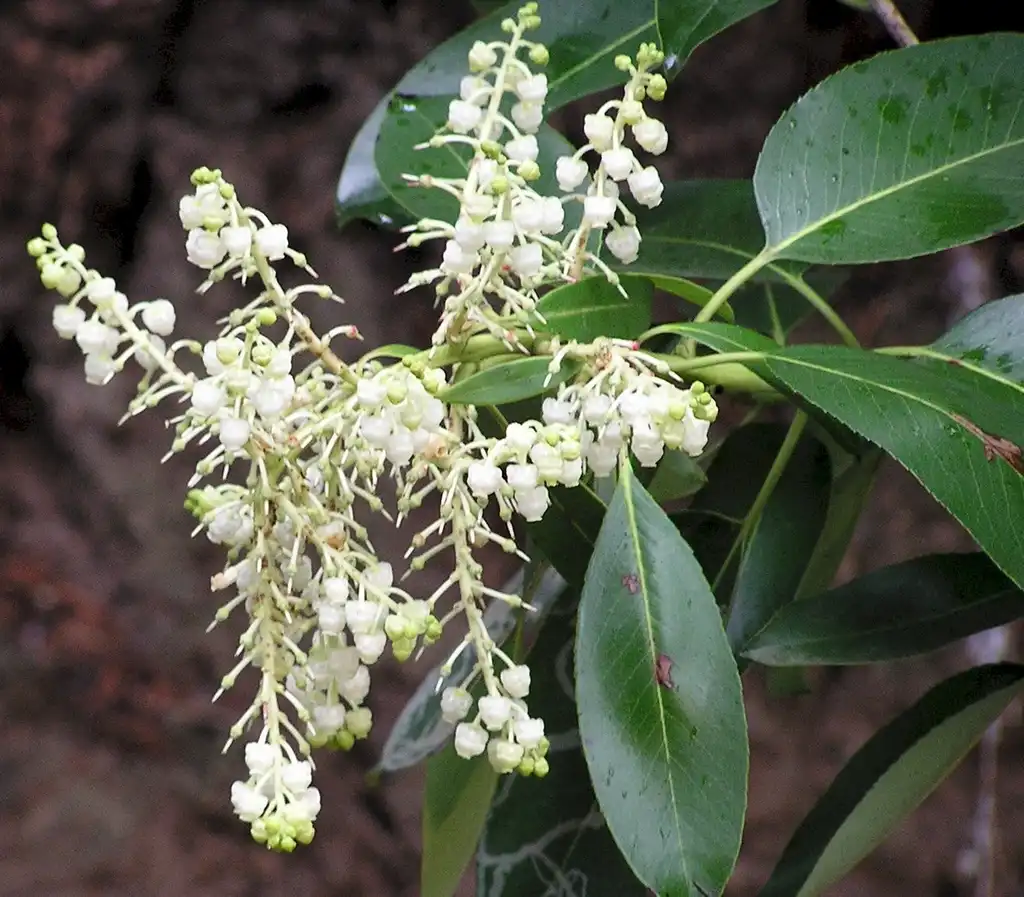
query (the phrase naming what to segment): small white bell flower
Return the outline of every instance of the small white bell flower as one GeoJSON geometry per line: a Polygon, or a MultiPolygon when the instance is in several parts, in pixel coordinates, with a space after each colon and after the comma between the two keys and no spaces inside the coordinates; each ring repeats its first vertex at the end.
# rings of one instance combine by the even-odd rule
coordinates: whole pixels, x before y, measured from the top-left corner
{"type": "Polygon", "coordinates": [[[517,665],[506,668],[500,675],[501,683],[510,696],[518,699],[525,698],[529,693],[531,682],[531,676],[529,667],[525,665],[517,665]]]}
{"type": "Polygon", "coordinates": [[[472,493],[479,497],[486,497],[498,491],[503,483],[501,470],[491,462],[485,461],[478,461],[470,464],[467,473],[467,483],[472,493]]]}
{"type": "Polygon", "coordinates": [[[660,204],[664,188],[657,170],[652,166],[648,166],[638,171],[634,171],[628,178],[628,185],[636,201],[642,205],[652,208],[660,204]]]}
{"type": "Polygon", "coordinates": [[[247,420],[231,416],[221,418],[219,433],[220,442],[228,452],[239,452],[248,441],[250,434],[250,426],[247,420]]]}
{"type": "Polygon", "coordinates": [[[475,41],[468,54],[469,67],[472,72],[482,72],[496,65],[497,61],[497,55],[494,49],[482,41],[475,41]]]}
{"type": "Polygon", "coordinates": [[[147,328],[154,333],[165,336],[171,334],[174,328],[176,319],[174,306],[168,301],[164,299],[157,299],[143,309],[141,315],[142,321],[147,328]]]}
{"type": "Polygon", "coordinates": [[[560,189],[564,192],[572,191],[583,183],[589,172],[587,164],[583,159],[569,156],[562,156],[557,159],[555,173],[560,189]]]}
{"type": "Polygon", "coordinates": [[[53,308],[52,317],[52,323],[59,336],[64,339],[71,339],[75,337],[79,329],[86,321],[85,311],[80,307],[67,304],[58,304],[53,308]]]}
{"type": "Polygon", "coordinates": [[[616,181],[621,181],[627,178],[633,170],[636,161],[633,152],[627,147],[621,147],[605,150],[601,155],[602,164],[607,175],[616,181]]]}
{"type": "Polygon", "coordinates": [[[668,147],[668,135],[667,130],[662,122],[653,118],[646,118],[633,126],[632,131],[634,137],[638,144],[646,151],[655,155],[661,155],[668,147]]]}
{"type": "Polygon", "coordinates": [[[282,224],[274,224],[259,229],[256,233],[254,240],[257,250],[270,261],[276,261],[284,258],[288,247],[288,231],[286,226],[282,224]]]}
{"type": "Polygon", "coordinates": [[[516,247],[510,252],[509,262],[513,270],[523,279],[529,279],[535,277],[540,271],[543,265],[543,255],[541,246],[536,243],[528,243],[516,247]]]}
{"type": "Polygon", "coordinates": [[[480,717],[483,723],[489,730],[494,731],[501,729],[511,718],[512,706],[508,698],[498,695],[485,695],[479,699],[478,706],[480,717]]]}
{"type": "Polygon", "coordinates": [[[228,255],[234,258],[243,258],[249,255],[252,246],[253,238],[252,229],[246,225],[239,226],[224,226],[220,231],[220,236],[228,255]]]}
{"type": "Polygon", "coordinates": [[[513,106],[510,111],[512,119],[518,129],[528,134],[535,133],[543,122],[543,109],[541,103],[521,101],[513,106]]]}
{"type": "Polygon", "coordinates": [[[447,122],[450,129],[456,133],[466,134],[476,128],[483,116],[483,111],[480,106],[462,99],[455,99],[450,102],[447,122]]]}
{"type": "Polygon", "coordinates": [[[464,719],[471,709],[473,701],[472,697],[465,689],[450,687],[442,691],[441,702],[441,710],[443,719],[450,724],[455,724],[464,719]]]}
{"type": "Polygon", "coordinates": [[[535,75],[520,78],[515,85],[515,92],[521,101],[541,104],[545,101],[548,90],[548,80],[546,74],[533,74],[535,75]]]}
{"type": "Polygon", "coordinates": [[[539,154],[539,146],[536,137],[530,133],[521,137],[509,141],[504,145],[505,153],[511,161],[520,163],[528,161],[536,161],[539,154]]]}
{"type": "Polygon", "coordinates": [[[517,512],[528,522],[540,521],[550,504],[550,498],[547,488],[542,485],[531,489],[523,489],[515,492],[515,504],[517,512]]]}
{"type": "Polygon", "coordinates": [[[527,718],[518,720],[514,723],[513,731],[517,742],[528,751],[538,747],[544,737],[544,723],[542,719],[527,718]]]}
{"type": "Polygon", "coordinates": [[[454,749],[459,756],[465,759],[470,759],[483,753],[487,746],[488,736],[484,729],[477,724],[462,722],[456,727],[454,739],[454,749]]]}
{"type": "Polygon", "coordinates": [[[585,197],[583,221],[594,229],[604,229],[611,223],[615,216],[617,208],[617,201],[613,197],[593,195],[585,197]]]}
{"type": "Polygon", "coordinates": [[[634,226],[616,227],[605,237],[605,245],[612,254],[624,264],[630,264],[638,257],[641,240],[640,231],[634,226]]]}
{"type": "Polygon", "coordinates": [[[584,133],[590,143],[596,151],[601,152],[611,148],[615,126],[614,120],[603,114],[587,114],[584,119],[584,133]]]}

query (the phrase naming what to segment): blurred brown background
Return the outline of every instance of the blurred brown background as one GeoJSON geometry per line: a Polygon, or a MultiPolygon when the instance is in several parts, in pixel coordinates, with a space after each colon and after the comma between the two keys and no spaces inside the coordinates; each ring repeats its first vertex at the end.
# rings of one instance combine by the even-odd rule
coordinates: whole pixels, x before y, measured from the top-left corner
{"type": "MultiPolygon", "coordinates": [[[[203,334],[232,300],[227,290],[194,297],[198,271],[186,265],[175,206],[195,165],[219,166],[251,202],[285,224],[324,278],[349,300],[344,312],[372,343],[420,339],[431,323],[430,297],[392,298],[413,259],[392,257],[393,237],[356,223],[340,233],[333,227],[333,193],[345,153],[363,117],[408,66],[473,17],[468,2],[318,0],[5,0],[0,10],[0,891],[3,897],[314,895],[409,897],[417,893],[419,775],[412,772],[370,789],[362,778],[418,672],[385,665],[376,677],[371,702],[379,723],[372,745],[320,762],[324,807],[315,844],[291,857],[267,855],[230,816],[227,788],[241,766],[239,755],[219,756],[224,731],[245,696],[211,707],[209,697],[231,653],[233,632],[202,635],[215,605],[207,590],[220,556],[207,542],[189,539],[190,521],[181,508],[188,459],[157,463],[169,441],[158,415],[115,427],[132,389],[127,376],[100,390],[84,383],[78,349],[58,340],[49,325],[52,299],[42,294],[23,243],[50,219],[133,298],[163,295],[176,300],[181,332],[203,334]]],[[[889,46],[880,26],[833,0],[784,0],[700,50],[670,93],[666,114],[674,141],[665,176],[750,176],[760,142],[779,113],[807,87],[841,65],[889,46]]],[[[874,729],[941,677],[968,663],[959,647],[914,663],[818,676],[812,695],[773,699],[751,675],[752,791],[747,841],[731,894],[752,895],[795,825],[841,764],[874,729]]],[[[1010,235],[930,260],[858,269],[837,302],[864,341],[928,340],[982,301],[1022,290],[1024,266],[1019,240],[1010,235]]],[[[846,897],[974,895],[976,884],[963,862],[978,798],[978,761],[973,755],[943,789],[834,893],[846,897]]],[[[966,549],[971,544],[905,473],[886,466],[842,577],[926,551],[966,549]]],[[[994,895],[1024,894],[1024,735],[1010,718],[1001,751],[994,895]]],[[[914,0],[904,11],[923,37],[1022,26],[1009,3],[914,0]]]]}

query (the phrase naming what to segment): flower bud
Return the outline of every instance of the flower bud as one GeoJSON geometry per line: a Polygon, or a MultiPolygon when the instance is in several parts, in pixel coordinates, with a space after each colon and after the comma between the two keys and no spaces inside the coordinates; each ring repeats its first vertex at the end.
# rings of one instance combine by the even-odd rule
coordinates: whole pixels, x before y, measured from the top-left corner
{"type": "Polygon", "coordinates": [[[370,733],[372,726],[372,713],[370,709],[365,707],[360,707],[348,711],[345,716],[345,724],[347,729],[358,739],[366,738],[370,733]]]}

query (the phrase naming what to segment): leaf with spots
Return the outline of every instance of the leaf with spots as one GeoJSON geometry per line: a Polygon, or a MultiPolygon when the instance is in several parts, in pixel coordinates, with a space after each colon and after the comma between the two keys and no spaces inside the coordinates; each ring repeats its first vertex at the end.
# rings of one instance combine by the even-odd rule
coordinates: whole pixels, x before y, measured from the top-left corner
{"type": "Polygon", "coordinates": [[[941,356],[970,369],[1018,386],[1024,395],[1024,295],[1016,295],[985,304],[968,315],[932,344],[931,348],[941,356]]]}
{"type": "Polygon", "coordinates": [[[576,687],[582,743],[597,798],[612,835],[637,877],[662,897],[688,897],[699,892],[720,894],[736,861],[745,810],[748,755],[745,718],[737,669],[726,639],[719,610],[699,564],[669,518],[638,482],[628,462],[620,465],[618,484],[599,534],[582,593],[577,636],[576,687]]]}
{"type": "Polygon", "coordinates": [[[1019,469],[1019,449],[1024,443],[1024,405],[1018,385],[932,358],[910,361],[878,353],[838,346],[800,346],[770,349],[759,334],[726,324],[678,324],[676,331],[721,351],[761,351],[762,359],[749,364],[755,373],[804,402],[809,409],[826,420],[836,420],[868,441],[875,443],[907,468],[966,528],[997,565],[1019,585],[1024,586],[1024,531],[1016,522],[1024,519],[1024,478],[1019,469]]]}
{"type": "Polygon", "coordinates": [[[915,257],[979,239],[1024,223],[1024,84],[1018,76],[1024,66],[1024,35],[1007,33],[952,38],[887,52],[858,63],[825,80],[791,107],[769,133],[756,167],[754,185],[767,243],[761,262],[788,259],[833,264],[870,262],[915,257]]]}

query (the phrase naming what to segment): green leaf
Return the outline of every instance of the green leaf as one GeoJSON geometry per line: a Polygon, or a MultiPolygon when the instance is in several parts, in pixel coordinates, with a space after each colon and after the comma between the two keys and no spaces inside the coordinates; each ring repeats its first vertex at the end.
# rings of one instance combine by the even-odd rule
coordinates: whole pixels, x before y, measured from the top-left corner
{"type": "Polygon", "coordinates": [[[1024,417],[1019,388],[959,366],[932,361],[910,362],[880,354],[837,346],[805,346],[765,348],[764,337],[727,324],[679,325],[675,329],[717,349],[764,351],[764,362],[750,364],[757,374],[792,393],[886,451],[900,462],[963,524],[999,567],[1020,585],[1024,585],[1024,530],[1008,522],[1024,519],[1024,484],[1019,447],[1024,443],[1024,417]]]}
{"type": "Polygon", "coordinates": [[[377,137],[388,110],[389,97],[385,97],[378,104],[364,123],[351,145],[336,189],[336,222],[339,229],[354,220],[363,219],[382,226],[395,229],[413,223],[413,218],[406,209],[394,200],[381,181],[377,171],[375,156],[377,137]]]}
{"type": "Polygon", "coordinates": [[[978,372],[987,372],[1011,383],[1024,384],[1024,295],[1017,295],[985,304],[968,315],[932,344],[932,348],[978,372]]]}
{"type": "Polygon", "coordinates": [[[691,54],[694,49],[709,38],[747,17],[774,4],[775,0],[657,0],[657,22],[662,48],[668,57],[678,57],[666,60],[666,68],[678,66],[691,54]]]}
{"type": "Polygon", "coordinates": [[[650,326],[653,286],[647,278],[629,276],[621,278],[621,283],[629,297],[624,296],[617,287],[602,276],[593,276],[581,281],[556,287],[541,298],[536,309],[545,321],[544,330],[568,339],[590,342],[602,337],[630,339],[637,337],[650,326]]]}
{"type": "Polygon", "coordinates": [[[1018,74],[1024,66],[1024,35],[1006,33],[954,38],[898,49],[855,64],[822,82],[787,111],[768,135],[755,170],[754,187],[767,239],[766,258],[835,264],[868,262],[909,258],[980,239],[1024,222],[1024,116],[1019,115],[1024,94],[1018,74]]]}
{"type": "Polygon", "coordinates": [[[717,895],[729,878],[738,850],[746,802],[747,737],[739,680],[714,597],[692,552],[662,510],[643,489],[625,462],[587,573],[578,620],[576,684],[582,742],[595,792],[614,838],[639,879],[663,897],[683,897],[698,888],[717,895]]]}
{"type": "Polygon", "coordinates": [[[498,405],[519,401],[541,394],[565,382],[575,374],[574,365],[564,361],[559,370],[553,373],[549,370],[550,359],[542,356],[507,355],[493,358],[490,366],[455,382],[438,396],[442,401],[455,404],[498,405]]]}
{"type": "Polygon", "coordinates": [[[857,523],[865,506],[883,454],[872,446],[858,456],[851,456],[837,447],[833,453],[834,475],[829,498],[827,515],[819,539],[812,555],[806,566],[797,591],[797,598],[802,599],[819,593],[831,585],[853,536],[857,523]],[[835,457],[839,452],[847,457],[847,465],[838,471],[835,457]]]}
{"type": "MultiPolygon", "coordinates": [[[[712,290],[684,278],[665,275],[648,275],[648,279],[652,282],[655,288],[676,296],[701,308],[712,298],[713,294],[712,290]]],[[[734,312],[729,303],[724,303],[716,313],[724,320],[731,323],[734,321],[734,312]]]]}
{"type": "Polygon", "coordinates": [[[1022,691],[1024,666],[1001,664],[970,669],[943,682],[930,691],[920,701],[873,736],[846,765],[794,835],[759,897],[813,897],[841,878],[888,835],[955,767],[991,724],[1022,691]]]}
{"type": "Polygon", "coordinates": [[[1024,595],[983,553],[926,556],[875,571],[838,588],[784,607],[745,645],[744,656],[769,666],[858,664],[892,660],[922,654],[981,631],[1024,617],[1024,595]]]}
{"type": "Polygon", "coordinates": [[[823,444],[812,438],[804,437],[798,443],[745,546],[732,594],[726,631],[734,652],[739,653],[752,637],[782,608],[796,598],[806,568],[817,546],[826,520],[831,486],[831,466],[828,452],[823,444]]]}
{"type": "MultiPolygon", "coordinates": [[[[549,617],[529,657],[533,676],[530,703],[531,713],[543,719],[551,746],[547,757],[552,772],[543,780],[516,775],[504,778],[495,797],[477,856],[477,897],[523,897],[551,893],[554,882],[573,883],[572,893],[586,893],[587,897],[644,897],[646,889],[638,882],[618,850],[599,811],[580,743],[572,681],[576,600],[562,601],[549,617]]],[[[558,886],[555,893],[569,893],[558,886]]]]}
{"type": "Polygon", "coordinates": [[[485,755],[468,760],[459,757],[450,744],[428,761],[423,808],[423,849],[421,863],[420,897],[452,897],[477,846],[498,781],[498,775],[485,755]]]}
{"type": "Polygon", "coordinates": [[[688,508],[671,516],[683,538],[692,548],[719,601],[724,603],[732,591],[739,555],[734,555],[726,568],[732,546],[785,438],[787,427],[776,423],[757,423],[740,427],[730,433],[714,455],[707,472],[708,483],[696,496],[688,508]]]}
{"type": "MultiPolygon", "coordinates": [[[[440,664],[427,674],[406,704],[392,728],[372,773],[376,774],[401,770],[418,764],[440,750],[451,736],[454,726],[444,721],[441,715],[441,692],[450,685],[458,685],[466,681],[477,660],[475,650],[469,644],[452,663],[446,675],[440,664]]],[[[528,582],[527,568],[521,568],[503,588],[504,593],[522,595],[537,612],[526,615],[502,601],[493,601],[484,613],[485,626],[494,643],[501,646],[514,631],[518,622],[523,619],[527,633],[541,624],[548,611],[565,589],[565,582],[555,571],[545,570],[536,582],[528,582]]]]}
{"type": "Polygon", "coordinates": [[[402,344],[388,344],[376,348],[363,355],[360,361],[365,362],[379,358],[387,358],[398,359],[421,352],[422,350],[415,347],[402,344]]]}
{"type": "Polygon", "coordinates": [[[531,538],[558,572],[575,589],[582,589],[586,571],[607,509],[604,503],[588,486],[580,485],[573,488],[549,487],[551,506],[540,521],[528,524],[528,531],[531,538]]]}
{"type": "Polygon", "coordinates": [[[680,450],[668,450],[664,455],[648,487],[651,496],[660,503],[675,501],[698,492],[707,482],[707,476],[696,460],[680,450]]]}
{"type": "MultiPolygon", "coordinates": [[[[641,209],[636,212],[637,226],[643,236],[637,260],[626,266],[609,253],[605,260],[614,271],[638,274],[724,281],[761,252],[764,245],[764,232],[759,218],[751,181],[717,179],[674,182],[666,183],[662,203],[654,209],[641,209]]],[[[785,262],[780,265],[768,265],[753,277],[756,282],[783,282],[780,267],[788,272],[800,272],[806,265],[785,262]]]]}
{"type": "MultiPolygon", "coordinates": [[[[634,54],[640,42],[655,40],[654,0],[626,3],[615,0],[548,0],[541,9],[542,24],[529,38],[547,45],[551,59],[544,69],[550,86],[545,109],[548,113],[576,99],[624,82],[626,77],[613,66],[614,57],[620,52],[634,54]],[[580,22],[588,23],[584,32],[580,22]]],[[[342,170],[337,196],[340,223],[362,216],[388,225],[382,214],[397,225],[409,222],[398,217],[395,205],[379,207],[390,194],[376,171],[379,140],[383,123],[397,97],[412,105],[418,97],[446,98],[442,105],[458,94],[460,79],[468,73],[467,53],[476,40],[490,41],[501,38],[500,21],[507,16],[515,14],[522,2],[513,0],[438,46],[404,76],[363,125],[352,144],[342,170]]],[[[416,142],[404,132],[396,149],[403,153],[416,142]]],[[[408,191],[404,191],[397,209],[404,208],[408,191]]],[[[421,169],[406,169],[410,174],[421,169]]]]}

